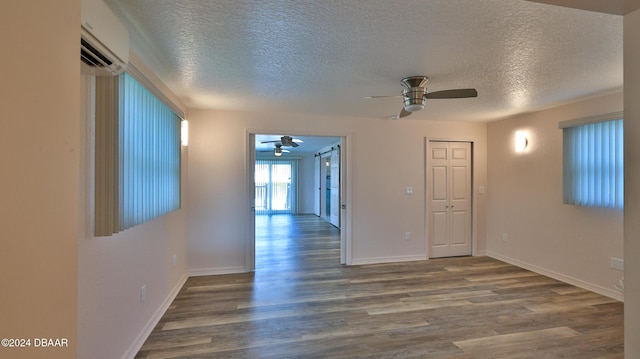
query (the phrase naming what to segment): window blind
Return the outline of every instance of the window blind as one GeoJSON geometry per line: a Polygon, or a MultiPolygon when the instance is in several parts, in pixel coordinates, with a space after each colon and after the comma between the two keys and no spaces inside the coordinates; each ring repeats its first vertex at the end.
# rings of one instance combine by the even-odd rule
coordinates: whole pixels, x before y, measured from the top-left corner
{"type": "Polygon", "coordinates": [[[120,230],[129,228],[180,208],[180,119],[176,114],[131,76],[125,73],[120,84],[124,87],[120,94],[120,104],[122,120],[120,124],[120,179],[122,186],[120,193],[120,230]]]}
{"type": "Polygon", "coordinates": [[[106,236],[132,227],[180,208],[180,119],[173,111],[130,75],[124,73],[118,77],[110,78],[96,78],[96,206],[95,235],[106,236]]]}
{"type": "Polygon", "coordinates": [[[588,120],[586,124],[563,126],[563,197],[565,204],[585,206],[623,209],[624,195],[623,136],[623,119],[616,119],[596,122],[588,120]]]}

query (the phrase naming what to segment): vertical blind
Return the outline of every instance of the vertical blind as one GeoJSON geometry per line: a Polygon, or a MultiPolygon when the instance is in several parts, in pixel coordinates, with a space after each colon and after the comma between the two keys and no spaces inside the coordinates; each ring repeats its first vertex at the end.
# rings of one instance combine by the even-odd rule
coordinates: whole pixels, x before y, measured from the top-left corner
{"type": "Polygon", "coordinates": [[[613,208],[623,209],[624,194],[623,145],[623,119],[618,119],[565,127],[563,129],[563,191],[564,203],[582,206],[613,208]]]}
{"type": "Polygon", "coordinates": [[[180,120],[178,116],[137,81],[125,72],[121,83],[122,89],[120,93],[121,114],[123,121],[120,122],[120,179],[122,186],[120,193],[120,214],[121,230],[131,227],[170,212],[180,207],[180,120]]]}
{"type": "Polygon", "coordinates": [[[96,210],[95,232],[97,236],[107,236],[137,225],[180,208],[180,118],[170,109],[130,75],[125,73],[116,78],[97,78],[96,85],[96,210]]]}
{"type": "Polygon", "coordinates": [[[261,159],[257,159],[255,166],[255,204],[256,214],[260,215],[271,214],[288,214],[297,212],[296,206],[297,200],[297,160],[289,159],[275,160],[261,159]]]}

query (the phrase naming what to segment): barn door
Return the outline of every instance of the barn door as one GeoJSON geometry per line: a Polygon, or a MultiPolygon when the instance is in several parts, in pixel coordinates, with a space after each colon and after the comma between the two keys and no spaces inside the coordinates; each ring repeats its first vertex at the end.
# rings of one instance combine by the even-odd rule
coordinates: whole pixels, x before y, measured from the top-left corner
{"type": "Polygon", "coordinates": [[[331,195],[330,204],[330,223],[339,228],[340,228],[340,198],[341,200],[340,191],[340,159],[339,150],[332,151],[330,162],[331,169],[330,190],[330,197],[331,195]]]}

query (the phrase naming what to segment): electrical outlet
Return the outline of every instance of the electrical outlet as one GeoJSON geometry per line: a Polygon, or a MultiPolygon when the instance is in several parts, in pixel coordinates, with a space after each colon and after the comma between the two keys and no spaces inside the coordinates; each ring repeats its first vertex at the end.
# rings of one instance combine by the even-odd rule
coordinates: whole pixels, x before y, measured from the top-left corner
{"type": "Polygon", "coordinates": [[[611,257],[610,262],[610,266],[611,268],[623,271],[624,269],[624,263],[623,259],[615,258],[616,257],[611,257]]]}
{"type": "Polygon", "coordinates": [[[505,241],[505,243],[508,239],[507,233],[502,233],[502,241],[505,241]]]}
{"type": "Polygon", "coordinates": [[[172,257],[172,262],[174,269],[177,265],[177,257],[175,253],[172,257]]]}
{"type": "Polygon", "coordinates": [[[405,232],[405,240],[410,241],[411,239],[411,232],[405,232]]]}

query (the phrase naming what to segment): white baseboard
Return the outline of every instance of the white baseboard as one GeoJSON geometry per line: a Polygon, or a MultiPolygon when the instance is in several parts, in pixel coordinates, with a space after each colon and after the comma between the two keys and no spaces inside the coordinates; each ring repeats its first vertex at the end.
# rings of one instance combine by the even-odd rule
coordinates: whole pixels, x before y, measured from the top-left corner
{"type": "Polygon", "coordinates": [[[556,272],[531,264],[506,256],[494,252],[488,251],[487,256],[534,272],[543,275],[584,289],[624,302],[624,295],[613,288],[607,288],[556,272]]]}
{"type": "Polygon", "coordinates": [[[423,254],[421,255],[402,256],[384,257],[363,258],[357,259],[352,259],[350,266],[351,265],[363,265],[372,264],[391,263],[396,262],[419,261],[428,260],[427,256],[423,254]]]}
{"type": "Polygon", "coordinates": [[[238,266],[234,267],[219,267],[213,268],[191,269],[188,276],[192,277],[199,276],[216,275],[231,274],[244,273],[248,272],[244,266],[238,266]]]}
{"type": "Polygon", "coordinates": [[[183,275],[168,295],[149,320],[141,332],[130,346],[123,356],[123,359],[133,359],[137,354],[140,349],[155,327],[178,294],[188,278],[188,275],[183,275]]]}

